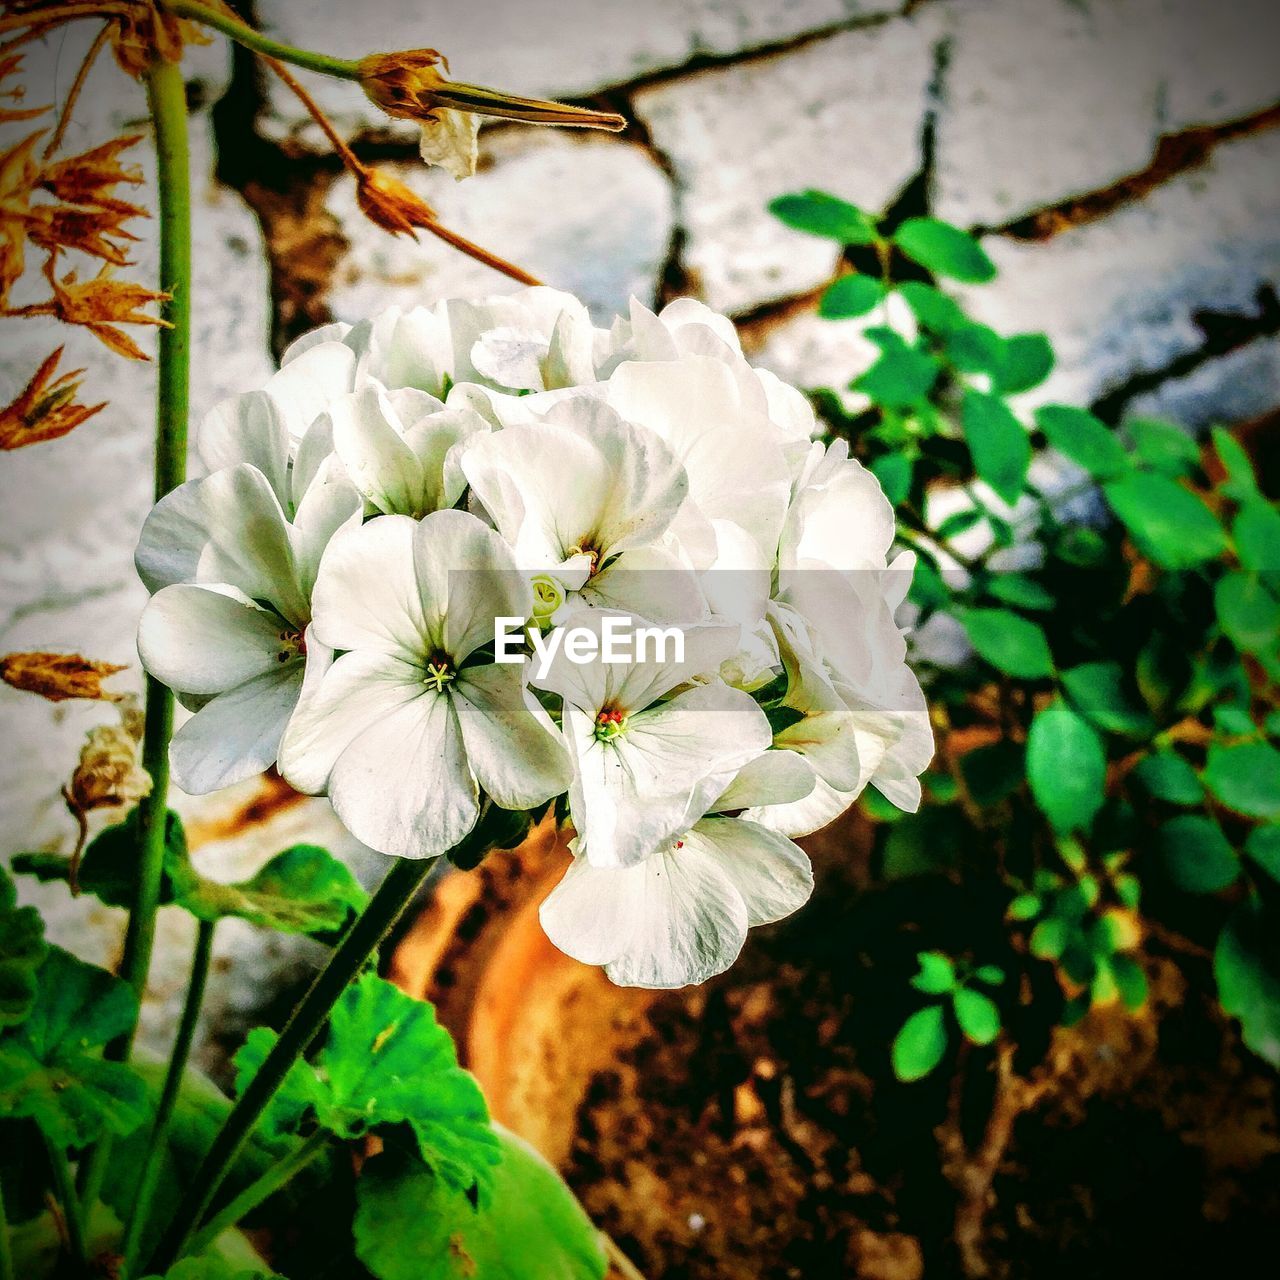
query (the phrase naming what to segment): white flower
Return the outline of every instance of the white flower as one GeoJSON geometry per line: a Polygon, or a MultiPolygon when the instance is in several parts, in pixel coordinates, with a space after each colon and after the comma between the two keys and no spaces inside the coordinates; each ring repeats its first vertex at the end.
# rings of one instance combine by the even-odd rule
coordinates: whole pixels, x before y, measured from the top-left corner
{"type": "Polygon", "coordinates": [[[301,692],[305,669],[322,666],[328,655],[307,649],[311,588],[325,546],[338,528],[360,523],[360,497],[343,481],[310,485],[291,523],[266,477],[253,466],[242,463],[181,487],[158,504],[144,525],[137,554],[140,573],[155,594],[141,616],[138,651],[149,673],[192,701],[199,710],[173,737],[170,759],[176,783],[190,793],[205,793],[254,775],[274,763],[285,725],[301,692]]]}
{"type": "Polygon", "coordinates": [[[475,437],[461,453],[460,466],[475,498],[513,549],[521,569],[550,575],[588,604],[634,612],[654,621],[690,621],[707,612],[696,580],[676,550],[661,544],[685,504],[688,490],[685,473],[666,445],[651,432],[628,423],[593,396],[578,396],[559,401],[538,421],[475,437]]]}
{"type": "MultiPolygon", "coordinates": [[[[644,658],[625,663],[574,663],[561,649],[539,686],[564,698],[562,729],[575,765],[569,803],[579,849],[595,866],[629,867],[690,826],[742,767],[769,747],[769,721],[749,695],[716,681],[668,693],[716,670],[737,642],[734,628],[702,627],[684,631],[684,661],[657,657],[651,647],[644,658]]],[[[583,625],[601,628],[601,615],[595,612],[583,625]]]]}
{"type": "Polygon", "coordinates": [[[618,984],[652,988],[669,988],[702,982],[729,968],[741,951],[748,928],[778,920],[801,908],[813,889],[812,871],[805,853],[784,836],[752,821],[721,815],[745,807],[796,801],[812,784],[812,775],[791,753],[770,751],[750,762],[711,807],[711,812],[632,866],[621,868],[596,867],[579,849],[565,875],[540,907],[540,920],[547,935],[561,950],[585,963],[603,965],[609,978],[618,984]]]}
{"type": "Polygon", "coordinates": [[[299,704],[280,749],[281,772],[302,791],[327,792],[342,822],[364,843],[389,854],[419,858],[439,855],[458,843],[477,822],[481,790],[505,809],[529,809],[564,791],[572,775],[569,759],[548,717],[523,684],[523,667],[472,659],[493,638],[495,617],[531,615],[530,591],[500,537],[467,512],[439,511],[418,522],[403,516],[384,516],[345,533],[330,546],[315,587],[313,630],[323,643],[343,652],[299,704]]]}

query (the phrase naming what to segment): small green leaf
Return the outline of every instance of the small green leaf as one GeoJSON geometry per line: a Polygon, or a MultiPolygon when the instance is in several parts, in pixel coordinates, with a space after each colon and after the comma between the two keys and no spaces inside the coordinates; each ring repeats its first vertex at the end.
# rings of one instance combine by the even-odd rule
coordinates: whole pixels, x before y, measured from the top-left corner
{"type": "Polygon", "coordinates": [[[1198,446],[1186,431],[1172,424],[1158,419],[1139,418],[1126,421],[1123,428],[1133,443],[1137,459],[1162,474],[1174,477],[1186,476],[1197,468],[1200,456],[1198,446]]]}
{"type": "Polygon", "coordinates": [[[1054,670],[1052,657],[1044,631],[1035,623],[1009,611],[990,609],[964,609],[955,613],[974,649],[981,657],[999,670],[1018,679],[1033,680],[1050,676],[1054,670]]]}
{"type": "Polygon", "coordinates": [[[1260,497],[1252,463],[1244,449],[1236,439],[1221,427],[1213,427],[1211,434],[1215,450],[1227,474],[1225,482],[1220,486],[1222,491],[1237,502],[1245,503],[1260,497]]]}
{"type": "Polygon", "coordinates": [[[985,374],[995,379],[1007,360],[1005,341],[989,326],[967,321],[946,335],[945,353],[948,360],[961,372],[971,374],[985,374]]]}
{"type": "Polygon", "coordinates": [[[1280,752],[1267,742],[1248,742],[1235,745],[1211,745],[1203,775],[1205,783],[1223,804],[1235,812],[1249,817],[1275,820],[1280,817],[1280,752]]]}
{"type": "Polygon", "coordinates": [[[1137,547],[1158,565],[1168,569],[1189,569],[1219,556],[1226,548],[1226,536],[1216,517],[1199,497],[1172,480],[1152,473],[1134,472],[1104,485],[1104,493],[1112,509],[1125,526],[1137,547]]]}
{"type": "Polygon", "coordinates": [[[870,469],[879,481],[889,502],[896,507],[906,500],[910,492],[913,475],[914,463],[912,458],[902,451],[884,454],[870,463],[870,469]]]}
{"type": "Polygon", "coordinates": [[[1001,985],[1005,980],[1005,971],[999,966],[992,964],[985,964],[976,968],[973,975],[980,981],[989,985],[1001,985]]]}
{"type": "Polygon", "coordinates": [[[962,535],[978,525],[985,519],[985,514],[979,507],[970,507],[952,513],[942,520],[935,531],[937,540],[944,543],[962,535]]]}
{"type": "Polygon", "coordinates": [[[1213,720],[1214,730],[1217,735],[1225,737],[1258,737],[1258,730],[1246,707],[1230,703],[1224,703],[1213,707],[1213,720]]]}
{"type": "Polygon", "coordinates": [[[979,1045],[989,1045],[999,1033],[1001,1026],[1000,1010],[991,999],[983,993],[967,988],[960,988],[953,993],[953,1007],[961,1032],[973,1043],[979,1045]]]}
{"type": "Polygon", "coordinates": [[[821,191],[810,189],[802,192],[776,197],[769,205],[770,212],[787,226],[809,234],[835,240],[847,245],[869,245],[875,242],[877,235],[875,222],[868,214],[851,203],[821,191]]]}
{"type": "Polygon", "coordinates": [[[1020,394],[1041,385],[1053,370],[1055,357],[1052,345],[1045,333],[1026,333],[1011,336],[1005,340],[1003,364],[996,374],[996,390],[1006,395],[1020,394]]]}
{"type": "Polygon", "coordinates": [[[956,982],[954,967],[949,957],[938,951],[918,953],[917,958],[921,971],[911,980],[911,985],[922,993],[935,995],[944,994],[952,990],[956,982]]]}
{"type": "Polygon", "coordinates": [[[356,1186],[357,1207],[353,1227],[357,1257],[380,1280],[591,1280],[603,1280],[608,1266],[601,1236],[553,1167],[527,1142],[506,1130],[496,1129],[501,1158],[495,1172],[491,1201],[477,1210],[465,1195],[441,1180],[411,1152],[392,1146],[366,1163],[356,1186]]]}
{"type": "Polygon", "coordinates": [[[902,223],[893,236],[893,241],[904,254],[934,274],[948,277],[967,283],[984,283],[996,277],[996,268],[980,244],[966,232],[948,223],[932,218],[910,218],[902,223]]]}
{"type": "Polygon", "coordinates": [[[989,595],[1002,602],[1020,608],[1035,611],[1048,611],[1056,607],[1056,599],[1048,590],[1033,580],[1017,573],[997,573],[986,583],[986,590],[989,595]]]}
{"type": "Polygon", "coordinates": [[[1051,917],[1039,921],[1032,931],[1028,945],[1032,954],[1041,959],[1056,960],[1064,953],[1068,939],[1068,927],[1065,921],[1057,917],[1051,917]]]}
{"type": "Polygon", "coordinates": [[[867,330],[865,336],[880,348],[881,354],[877,362],[851,384],[851,388],[866,395],[877,405],[885,408],[904,409],[919,407],[925,403],[941,370],[939,362],[925,351],[911,346],[893,330],[877,328],[867,330]]]}
{"type": "Polygon", "coordinates": [[[1006,914],[1009,919],[1020,921],[1032,919],[1039,915],[1043,908],[1042,900],[1037,894],[1028,892],[1015,896],[1008,906],[1006,914]]]}
{"type": "Polygon", "coordinates": [[[943,1011],[940,1005],[931,1005],[917,1011],[906,1020],[894,1040],[891,1053],[892,1065],[896,1077],[903,1082],[913,1082],[929,1074],[940,1062],[946,1050],[948,1040],[943,1011]]]}
{"type": "Polygon", "coordinates": [[[861,317],[872,311],[881,301],[884,295],[884,287],[880,281],[872,277],[860,274],[847,274],[834,281],[824,292],[819,301],[818,312],[823,318],[836,320],[861,317]]]}
{"type": "Polygon", "coordinates": [[[142,1280],[284,1280],[273,1272],[263,1268],[247,1268],[220,1258],[206,1256],[183,1258],[161,1276],[147,1276],[142,1280]]]}
{"type": "Polygon", "coordinates": [[[127,1065],[102,1060],[101,1047],[132,1029],[138,1006],[130,987],[110,974],[83,962],[58,947],[49,947],[36,975],[37,997],[25,1021],[0,1035],[0,1117],[34,1119],[52,1143],[64,1149],[79,1149],[98,1138],[104,1131],[123,1136],[143,1122],[146,1116],[145,1086],[127,1065]]]}
{"type": "Polygon", "coordinates": [[[1143,759],[1135,768],[1134,775],[1152,796],[1167,803],[1185,807],[1198,806],[1203,800],[1203,787],[1194,769],[1184,758],[1169,749],[1162,749],[1143,759]]]}
{"type": "Polygon", "coordinates": [[[903,283],[897,286],[897,292],[909,306],[921,326],[939,335],[945,335],[968,323],[962,308],[953,300],[931,285],[915,281],[903,283]]]}
{"type": "Polygon", "coordinates": [[[1219,937],[1214,958],[1214,970],[1222,1006],[1227,1014],[1240,1020],[1244,1044],[1274,1067],[1280,1067],[1280,952],[1276,944],[1280,926],[1258,899],[1251,898],[1240,905],[1228,921],[1219,937]]]}
{"type": "Polygon", "coordinates": [[[962,425],[977,474],[1011,507],[1023,493],[1032,454],[1030,440],[1023,425],[999,397],[970,389],[965,393],[962,410],[962,425]]]}
{"type": "Polygon", "coordinates": [[[1280,570],[1280,511],[1266,501],[1258,500],[1245,505],[1236,518],[1233,529],[1233,536],[1237,555],[1243,567],[1258,573],[1280,570]]]}
{"type": "Polygon", "coordinates": [[[1160,829],[1158,837],[1165,868],[1175,885],[1186,892],[1199,893],[1215,893],[1234,883],[1240,872],[1239,859],[1219,827],[1212,819],[1202,815],[1184,815],[1166,822],[1160,829]]]}
{"type": "Polygon", "coordinates": [[[1091,723],[1105,731],[1140,736],[1151,734],[1155,728],[1154,719],[1146,708],[1138,705],[1125,688],[1124,673],[1118,663],[1085,663],[1062,673],[1063,686],[1073,706],[1091,723]]]}
{"type": "Polygon", "coordinates": [[[1034,800],[1055,829],[1061,832],[1088,830],[1105,797],[1106,753],[1097,732],[1061,700],[1055,700],[1034,717],[1027,739],[1027,776],[1034,800]]]}
{"type": "Polygon", "coordinates": [[[37,973],[48,951],[44,939],[44,922],[35,907],[17,907],[15,888],[7,872],[0,868],[0,1029],[17,1025],[27,1018],[35,1002],[38,989],[37,973]]]}
{"type": "Polygon", "coordinates": [[[1280,639],[1280,602],[1261,574],[1245,571],[1229,572],[1215,583],[1214,599],[1215,611],[1222,630],[1238,649],[1251,653],[1274,652],[1280,639]]]}
{"type": "Polygon", "coordinates": [[[1053,448],[1076,463],[1090,474],[1100,479],[1110,479],[1123,474],[1130,467],[1128,455],[1113,432],[1096,416],[1084,409],[1050,404],[1036,410],[1035,415],[1037,423],[1053,448]]]}
{"type": "Polygon", "coordinates": [[[1270,825],[1256,828],[1250,832],[1245,842],[1244,851],[1250,860],[1274,880],[1280,883],[1280,825],[1270,825]]]}

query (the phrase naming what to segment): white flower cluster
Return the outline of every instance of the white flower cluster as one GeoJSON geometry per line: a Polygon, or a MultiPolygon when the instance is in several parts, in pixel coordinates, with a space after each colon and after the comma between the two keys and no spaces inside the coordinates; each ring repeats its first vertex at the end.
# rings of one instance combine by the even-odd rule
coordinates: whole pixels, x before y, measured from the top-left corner
{"type": "Polygon", "coordinates": [[[894,614],[912,577],[909,555],[888,563],[894,516],[875,478],[838,446],[814,444],[815,420],[805,397],[744,359],[732,324],[695,301],[678,300],[657,315],[637,303],[607,331],[596,327],[576,299],[543,287],[509,296],[384,313],[368,323],[326,326],[295,343],[265,387],[220,405],[203,424],[198,445],[210,474],[167,495],[147,519],[136,560],[152,596],[139,627],[143,664],[194,712],[172,741],[173,777],[186,791],[209,792],[274,765],[299,790],[326,795],[349,830],[374,849],[409,858],[438,856],[468,836],[485,804],[526,811],[565,795],[575,834],[573,865],[542,907],[542,924],[557,946],[626,984],[663,987],[702,981],[732,964],[749,928],[793,913],[812,891],[810,863],[791,838],[825,826],[870,783],[901,808],[915,809],[933,744],[927,714],[894,614]],[[524,618],[529,629],[595,627],[613,613],[680,630],[683,655],[572,663],[561,651],[543,674],[495,655],[495,619],[524,618]]]}

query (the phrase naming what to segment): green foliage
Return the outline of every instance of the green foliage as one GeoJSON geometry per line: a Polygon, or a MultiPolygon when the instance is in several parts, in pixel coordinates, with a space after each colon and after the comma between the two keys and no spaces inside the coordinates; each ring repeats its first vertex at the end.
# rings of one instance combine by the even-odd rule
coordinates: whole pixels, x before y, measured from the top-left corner
{"type": "Polygon", "coordinates": [[[1012,612],[992,609],[967,609],[956,613],[975,651],[999,671],[1019,679],[1032,680],[1052,676],[1054,668],[1052,657],[1044,630],[1040,625],[1012,612]]]}
{"type": "Polygon", "coordinates": [[[892,1065],[895,1075],[904,1082],[913,1082],[931,1073],[940,1062],[947,1049],[948,1035],[943,1009],[938,1005],[930,1005],[911,1015],[902,1026],[894,1040],[891,1052],[892,1065]]]}
{"type": "Polygon", "coordinates": [[[1229,919],[1218,940],[1214,958],[1214,970],[1224,1011],[1240,1020],[1244,1041],[1255,1053],[1280,1069],[1280,948],[1276,945],[1280,934],[1280,921],[1255,897],[1243,903],[1229,919]]]}
{"type": "Polygon", "coordinates": [[[1280,819],[1280,752],[1267,742],[1247,742],[1231,745],[1214,744],[1209,749],[1204,775],[1205,783],[1222,804],[1239,814],[1255,818],[1280,819]]]}
{"type": "Polygon", "coordinates": [[[962,417],[964,431],[978,476],[987,482],[1006,504],[1014,505],[1022,493],[1032,455],[1030,441],[1023,426],[1001,398],[995,395],[969,389],[964,398],[962,417]]]}
{"type": "Polygon", "coordinates": [[[1034,800],[1056,831],[1065,832],[1089,829],[1104,800],[1106,757],[1103,743],[1095,729],[1060,700],[1056,700],[1035,716],[1028,735],[1027,750],[1027,777],[1034,800]]]}
{"type": "Polygon", "coordinates": [[[1226,547],[1226,535],[1216,517],[1199,497],[1167,477],[1149,472],[1134,472],[1104,485],[1104,493],[1112,509],[1125,526],[1138,548],[1158,565],[1167,569],[1189,569],[1220,556],[1226,547]]]}
{"type": "MultiPolygon", "coordinates": [[[[432,1005],[412,998],[370,972],[348,987],[333,1010],[326,1039],[313,1061],[296,1063],[262,1121],[268,1134],[285,1135],[310,1122],[340,1138],[354,1139],[376,1130],[405,1125],[413,1132],[420,1156],[443,1182],[462,1191],[487,1190],[498,1151],[484,1099],[473,1077],[458,1065],[455,1047],[447,1031],[437,1023],[432,1005]]],[[[276,1040],[274,1033],[262,1028],[253,1031],[235,1059],[238,1091],[243,1092],[276,1040]]]]}
{"type": "Polygon", "coordinates": [[[37,995],[37,971],[46,954],[43,921],[34,907],[17,907],[13,880],[0,867],[0,1029],[17,1025],[29,1016],[37,995]]]}
{"type": "Polygon", "coordinates": [[[902,253],[934,274],[969,283],[983,283],[995,278],[996,268],[978,242],[966,232],[948,223],[932,218],[912,218],[905,221],[894,234],[893,242],[902,253]]]}
{"type": "Polygon", "coordinates": [[[858,274],[850,274],[841,277],[832,283],[824,292],[819,301],[819,314],[828,319],[845,319],[859,317],[870,313],[884,298],[884,289],[881,282],[872,277],[858,274]]]}
{"type": "Polygon", "coordinates": [[[478,1210],[466,1195],[433,1172],[413,1151],[394,1144],[368,1162],[358,1183],[354,1231],[358,1258],[380,1280],[465,1280],[469,1276],[491,1280],[603,1280],[608,1266],[601,1238],[559,1175],[529,1144],[500,1127],[495,1131],[501,1158],[493,1175],[493,1193],[478,1210]]]}
{"type": "Polygon", "coordinates": [[[1036,421],[1052,446],[1093,476],[1103,480],[1112,479],[1124,474],[1130,467],[1128,455],[1112,431],[1092,413],[1078,408],[1054,405],[1042,407],[1036,411],[1036,421]]]}
{"type": "Polygon", "coordinates": [[[810,190],[796,194],[778,197],[770,203],[769,210],[788,226],[808,234],[833,239],[846,245],[870,245],[877,239],[876,223],[870,216],[848,202],[820,191],[810,190]]]}
{"type": "Polygon", "coordinates": [[[81,961],[59,947],[49,947],[35,974],[37,991],[26,1019],[0,1035],[0,1118],[32,1118],[54,1146],[65,1150],[82,1148],[105,1132],[123,1136],[139,1126],[146,1117],[145,1086],[128,1066],[104,1060],[100,1051],[111,1040],[132,1030],[138,1005],[127,985],[104,971],[81,961]]]}
{"type": "Polygon", "coordinates": [[[1159,830],[1159,840],[1169,876],[1179,888],[1195,893],[1215,893],[1235,883],[1240,871],[1238,857],[1217,823],[1207,816],[1186,815],[1169,820],[1159,830]]]}

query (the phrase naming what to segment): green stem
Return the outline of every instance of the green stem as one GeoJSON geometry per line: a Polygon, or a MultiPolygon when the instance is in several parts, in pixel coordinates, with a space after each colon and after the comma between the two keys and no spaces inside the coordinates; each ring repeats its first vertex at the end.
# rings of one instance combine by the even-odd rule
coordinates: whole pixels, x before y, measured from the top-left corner
{"type": "Polygon", "coordinates": [[[286,45],[267,36],[231,15],[196,0],[163,0],[165,9],[178,16],[188,18],[217,30],[254,52],[323,74],[347,80],[359,81],[361,77],[358,63],[286,45]]]}
{"type": "Polygon", "coordinates": [[[3,1186],[0,1184],[0,1280],[16,1280],[16,1276],[11,1248],[10,1232],[5,1205],[3,1186]]]}
{"type": "Polygon", "coordinates": [[[196,1255],[206,1249],[225,1231],[233,1227],[262,1203],[282,1188],[324,1150],[329,1140],[326,1131],[317,1130],[293,1152],[270,1168],[208,1221],[192,1239],[187,1251],[196,1255]]]}
{"type": "Polygon", "coordinates": [[[67,1234],[67,1243],[73,1260],[83,1269],[87,1267],[88,1259],[82,1214],[66,1152],[44,1135],[51,1170],[53,1175],[55,1196],[61,1208],[67,1234]]]}
{"type": "Polygon", "coordinates": [[[132,1274],[143,1232],[149,1221],[152,1196],[160,1173],[170,1124],[183,1079],[205,992],[211,961],[215,922],[201,920],[199,923],[187,993],[148,1143],[146,1158],[136,1186],[131,1214],[127,1224],[122,1249],[124,1260],[120,1273],[121,1280],[132,1274]]]}
{"type": "Polygon", "coordinates": [[[397,859],[363,913],[348,930],[294,1012],[263,1063],[231,1111],[192,1180],[191,1188],[180,1204],[148,1268],[161,1275],[185,1252],[188,1241],[206,1214],[231,1165],[242,1150],[261,1115],[292,1067],[326,1022],[335,1003],[398,918],[433,866],[432,859],[397,859]]]}

